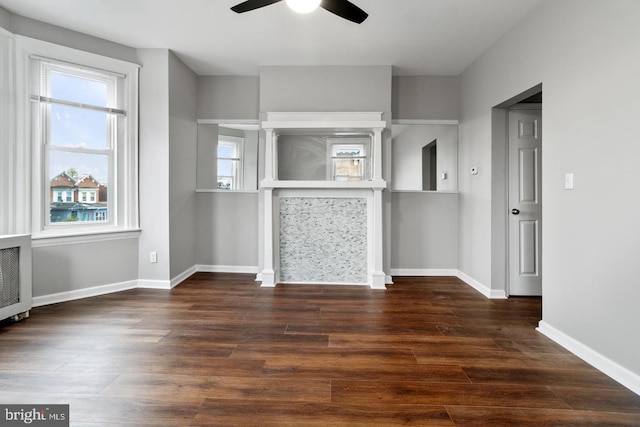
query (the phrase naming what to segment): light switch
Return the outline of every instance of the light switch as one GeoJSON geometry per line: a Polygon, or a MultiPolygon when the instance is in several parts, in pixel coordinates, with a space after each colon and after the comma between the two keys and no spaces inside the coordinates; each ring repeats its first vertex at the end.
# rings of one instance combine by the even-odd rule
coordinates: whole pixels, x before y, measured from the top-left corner
{"type": "Polygon", "coordinates": [[[572,173],[566,173],[565,175],[565,179],[564,188],[567,190],[573,190],[574,188],[574,174],[572,173]]]}
{"type": "Polygon", "coordinates": [[[441,177],[442,180],[446,180],[447,178],[447,172],[442,172],[441,177]]]}

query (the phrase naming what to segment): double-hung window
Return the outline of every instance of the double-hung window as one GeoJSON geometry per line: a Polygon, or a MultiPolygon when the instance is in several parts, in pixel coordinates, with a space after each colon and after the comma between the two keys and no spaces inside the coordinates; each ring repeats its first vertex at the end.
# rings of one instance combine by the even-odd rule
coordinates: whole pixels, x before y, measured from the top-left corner
{"type": "Polygon", "coordinates": [[[227,136],[220,136],[218,140],[217,155],[217,188],[224,190],[233,190],[242,189],[242,157],[244,141],[243,138],[227,136]]]}
{"type": "Polygon", "coordinates": [[[44,174],[43,189],[50,187],[52,181],[62,173],[73,178],[73,191],[79,192],[81,197],[75,202],[62,202],[61,197],[49,200],[49,215],[44,215],[45,227],[61,222],[95,222],[95,215],[84,214],[99,209],[107,213],[102,221],[109,221],[109,213],[113,211],[113,187],[115,167],[116,137],[118,132],[119,118],[126,115],[126,111],[118,106],[118,75],[49,61],[39,60],[39,95],[34,99],[39,102],[44,174]],[[105,186],[107,197],[103,200],[96,200],[95,193],[79,186],[83,182],[89,181],[97,187],[105,186]]]}
{"type": "Polygon", "coordinates": [[[32,206],[33,215],[32,232],[34,236],[81,234],[136,229],[138,225],[137,194],[137,86],[138,66],[90,54],[81,54],[79,58],[67,49],[59,49],[62,54],[54,59],[30,52],[29,59],[31,74],[32,125],[34,174],[32,206]],[[57,188],[64,185],[64,190],[57,188]]]}

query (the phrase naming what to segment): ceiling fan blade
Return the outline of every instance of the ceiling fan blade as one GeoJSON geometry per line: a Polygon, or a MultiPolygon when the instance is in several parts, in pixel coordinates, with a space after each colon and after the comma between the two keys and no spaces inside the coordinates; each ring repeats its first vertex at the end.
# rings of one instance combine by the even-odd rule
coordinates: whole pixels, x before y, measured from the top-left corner
{"type": "Polygon", "coordinates": [[[322,0],[320,6],[321,7],[347,20],[360,24],[368,17],[368,14],[357,6],[347,0],[322,0]]]}
{"type": "Polygon", "coordinates": [[[260,8],[282,1],[283,0],[248,0],[243,2],[232,7],[231,10],[237,13],[242,13],[254,10],[260,8]]]}

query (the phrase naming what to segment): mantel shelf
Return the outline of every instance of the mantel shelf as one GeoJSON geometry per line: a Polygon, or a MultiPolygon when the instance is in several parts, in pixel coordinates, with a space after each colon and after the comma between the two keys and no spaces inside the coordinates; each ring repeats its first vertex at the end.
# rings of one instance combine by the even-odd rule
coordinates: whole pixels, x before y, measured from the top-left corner
{"type": "Polygon", "coordinates": [[[385,189],[387,185],[385,180],[360,181],[352,182],[326,181],[294,180],[262,180],[260,187],[264,189],[349,189],[368,189],[381,191],[385,189]]]}

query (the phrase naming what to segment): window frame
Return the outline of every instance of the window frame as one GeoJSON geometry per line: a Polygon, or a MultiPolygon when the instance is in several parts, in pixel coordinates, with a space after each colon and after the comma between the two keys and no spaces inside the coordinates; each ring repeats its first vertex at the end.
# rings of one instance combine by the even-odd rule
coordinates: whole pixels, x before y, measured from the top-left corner
{"type": "Polygon", "coordinates": [[[241,137],[223,135],[219,135],[216,147],[216,187],[222,191],[239,190],[243,190],[243,173],[244,169],[243,164],[244,160],[244,145],[245,139],[241,137]],[[220,176],[218,169],[218,162],[221,160],[228,160],[233,161],[233,174],[231,177],[233,184],[230,189],[222,189],[217,186],[220,176]],[[220,157],[218,153],[218,149],[220,145],[230,146],[234,147],[235,157],[220,157]]]}
{"type": "Polygon", "coordinates": [[[360,181],[366,181],[371,179],[371,137],[364,135],[353,135],[355,136],[334,137],[327,138],[327,181],[339,182],[336,175],[336,168],[334,160],[339,159],[344,159],[359,160],[363,162],[360,168],[360,181]],[[362,149],[362,155],[354,157],[340,157],[335,155],[335,152],[338,147],[357,147],[362,149]]]}
{"type": "MultiPolygon", "coordinates": [[[[119,77],[113,73],[102,71],[90,70],[85,67],[62,64],[57,61],[37,59],[39,70],[39,99],[31,98],[39,102],[39,117],[42,135],[40,134],[43,153],[43,163],[45,171],[42,184],[44,197],[42,210],[46,209],[46,194],[49,194],[51,172],[63,172],[49,170],[49,157],[53,152],[64,153],[73,153],[91,155],[102,155],[107,157],[107,182],[113,182],[115,171],[114,157],[117,146],[117,132],[118,120],[113,112],[103,111],[107,109],[116,111],[112,108],[83,104],[75,105],[71,102],[66,100],[58,100],[51,97],[51,75],[57,73],[87,80],[91,80],[104,83],[107,91],[107,105],[115,107],[119,101],[118,96],[119,77]],[[54,105],[70,105],[77,109],[84,111],[101,111],[106,113],[105,148],[90,148],[62,146],[51,143],[52,117],[52,110],[54,105]]],[[[80,221],[69,224],[62,222],[52,222],[50,216],[43,211],[44,228],[55,227],[84,227],[97,221],[92,219],[88,221],[80,221]]],[[[93,190],[79,189],[80,196],[78,202],[85,203],[96,203],[93,190]]],[[[107,188],[107,211],[113,211],[114,207],[113,198],[113,190],[110,184],[107,188]]],[[[111,222],[107,221],[100,224],[111,222]]]]}
{"type": "Polygon", "coordinates": [[[79,236],[87,236],[88,241],[97,236],[112,233],[139,231],[138,180],[138,85],[139,65],[21,36],[16,36],[16,75],[24,77],[17,80],[18,94],[18,139],[25,147],[23,151],[30,162],[30,176],[19,177],[25,184],[25,191],[31,197],[18,205],[30,219],[30,232],[34,239],[79,236]],[[117,134],[113,135],[114,140],[112,165],[108,185],[114,187],[106,199],[109,204],[108,221],[92,221],[82,224],[48,224],[50,200],[47,165],[43,134],[42,99],[33,97],[42,95],[39,89],[40,64],[45,61],[59,66],[82,70],[87,73],[96,72],[113,75],[120,79],[117,95],[121,101],[116,106],[125,112],[125,117],[118,117],[117,134]]]}

